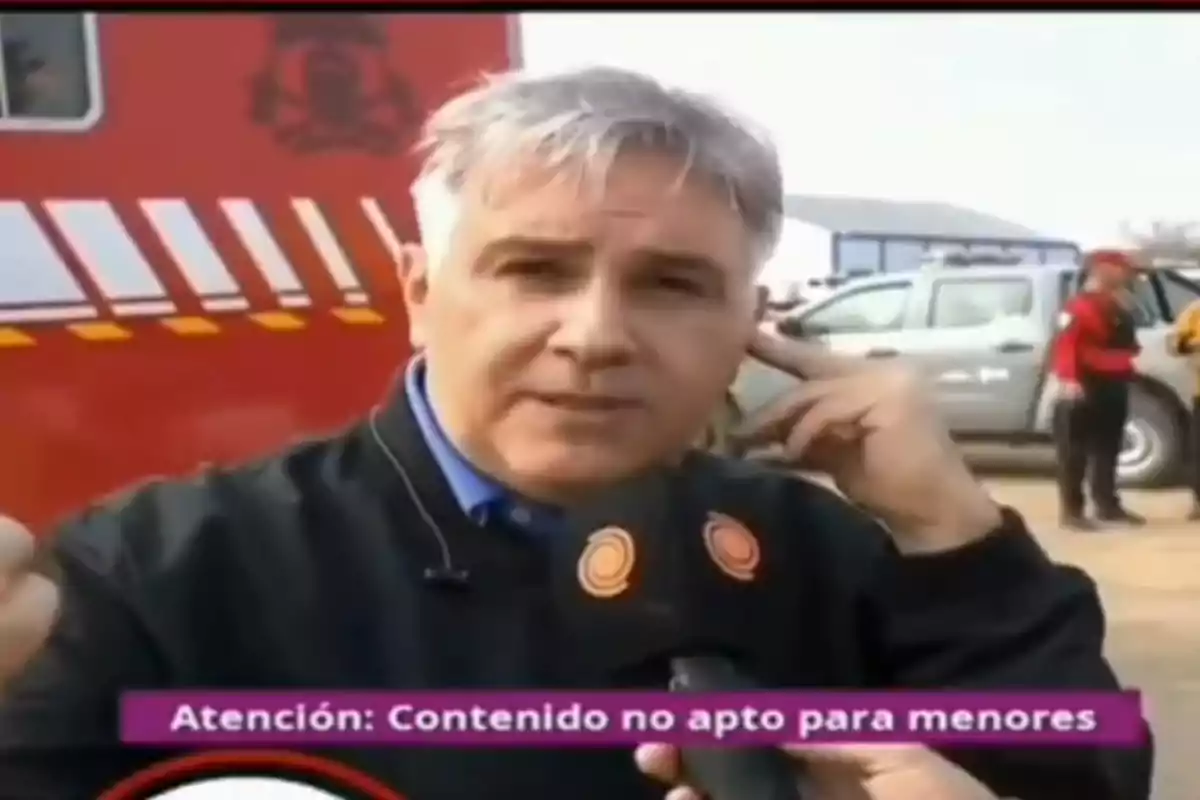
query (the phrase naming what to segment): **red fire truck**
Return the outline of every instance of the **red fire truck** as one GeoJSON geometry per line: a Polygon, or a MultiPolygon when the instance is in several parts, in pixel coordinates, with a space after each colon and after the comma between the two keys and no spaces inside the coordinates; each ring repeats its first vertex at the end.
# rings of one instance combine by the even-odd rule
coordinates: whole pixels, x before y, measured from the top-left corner
{"type": "Polygon", "coordinates": [[[414,229],[407,192],[416,170],[410,151],[424,113],[486,72],[510,68],[517,50],[515,17],[495,14],[74,14],[0,13],[3,60],[0,88],[0,509],[39,529],[92,498],[142,478],[251,458],[299,437],[335,429],[371,408],[410,352],[395,269],[397,247],[414,229]]]}

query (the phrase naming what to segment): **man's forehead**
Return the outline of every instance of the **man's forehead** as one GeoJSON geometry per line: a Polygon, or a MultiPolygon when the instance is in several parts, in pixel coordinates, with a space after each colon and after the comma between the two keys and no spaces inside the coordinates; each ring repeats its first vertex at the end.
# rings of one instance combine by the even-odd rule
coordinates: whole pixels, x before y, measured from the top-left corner
{"type": "Polygon", "coordinates": [[[602,182],[593,180],[577,169],[512,169],[496,175],[468,199],[470,220],[486,238],[505,247],[592,248],[620,237],[620,248],[741,264],[749,241],[748,233],[737,212],[710,187],[682,179],[680,173],[670,162],[619,163],[602,182]]]}
{"type": "Polygon", "coordinates": [[[566,211],[629,215],[644,214],[648,209],[667,210],[674,206],[687,205],[714,211],[732,211],[732,207],[708,187],[688,177],[680,165],[666,159],[634,159],[627,157],[617,160],[609,169],[589,171],[587,165],[566,164],[554,169],[537,163],[528,166],[518,163],[506,168],[491,171],[468,189],[487,210],[513,210],[528,206],[551,204],[566,211]]]}

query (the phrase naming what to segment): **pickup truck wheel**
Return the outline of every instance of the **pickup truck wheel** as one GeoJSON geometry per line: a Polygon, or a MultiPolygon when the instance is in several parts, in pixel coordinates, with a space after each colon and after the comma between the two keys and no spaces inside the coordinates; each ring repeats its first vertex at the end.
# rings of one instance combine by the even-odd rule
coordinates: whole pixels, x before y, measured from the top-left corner
{"type": "Polygon", "coordinates": [[[1134,387],[1130,399],[1130,411],[1118,464],[1118,481],[1122,486],[1137,487],[1152,487],[1166,485],[1176,476],[1182,465],[1183,454],[1182,443],[1184,437],[1178,416],[1168,403],[1145,390],[1134,387]]]}

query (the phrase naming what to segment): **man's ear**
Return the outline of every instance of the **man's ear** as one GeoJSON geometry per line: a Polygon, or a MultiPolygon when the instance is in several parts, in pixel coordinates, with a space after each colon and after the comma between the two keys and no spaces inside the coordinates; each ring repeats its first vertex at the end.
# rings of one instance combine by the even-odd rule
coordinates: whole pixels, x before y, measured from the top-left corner
{"type": "Polygon", "coordinates": [[[410,328],[410,340],[413,346],[419,349],[423,347],[425,338],[424,322],[427,311],[429,288],[428,262],[424,248],[417,244],[409,243],[402,246],[399,263],[397,267],[397,275],[402,291],[410,328]]]}

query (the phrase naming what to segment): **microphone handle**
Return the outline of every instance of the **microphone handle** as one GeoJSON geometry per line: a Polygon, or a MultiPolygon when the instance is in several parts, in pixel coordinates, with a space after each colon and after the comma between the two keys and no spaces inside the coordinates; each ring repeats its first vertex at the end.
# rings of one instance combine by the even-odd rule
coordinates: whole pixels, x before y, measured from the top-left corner
{"type": "MultiPolygon", "coordinates": [[[[684,780],[711,800],[805,800],[799,785],[798,763],[775,747],[742,747],[738,748],[684,748],[681,752],[684,780]]],[[[759,688],[742,675],[730,661],[724,658],[707,656],[673,658],[671,662],[673,691],[706,692],[728,692],[753,691],[759,688]]]]}

